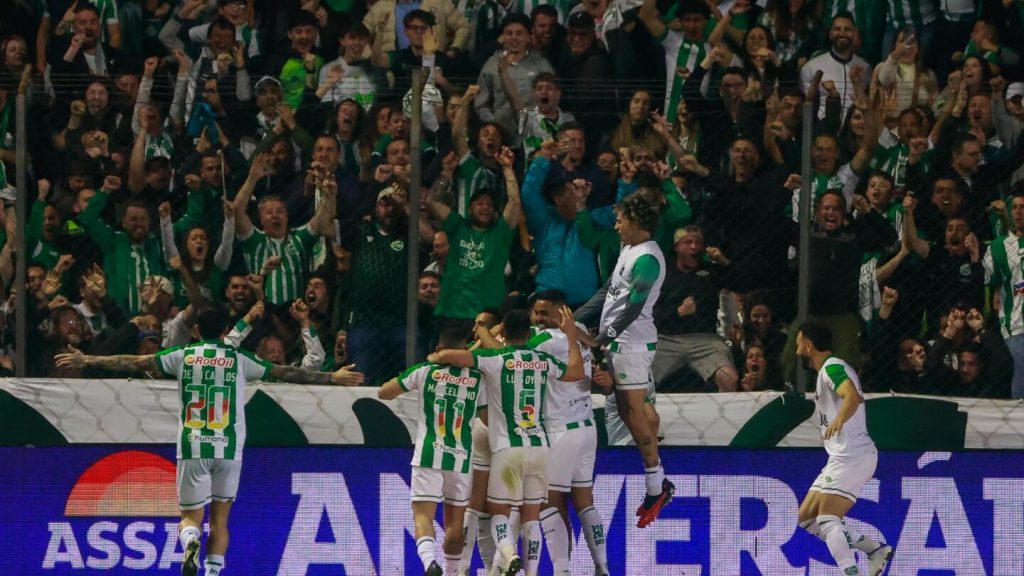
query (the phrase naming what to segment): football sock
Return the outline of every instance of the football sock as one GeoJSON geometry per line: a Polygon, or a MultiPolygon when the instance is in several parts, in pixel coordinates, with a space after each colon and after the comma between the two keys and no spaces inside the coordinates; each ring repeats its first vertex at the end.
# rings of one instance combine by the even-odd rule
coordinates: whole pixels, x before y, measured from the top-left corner
{"type": "Polygon", "coordinates": [[[435,538],[428,536],[423,536],[416,540],[418,554],[425,570],[435,561],[436,549],[435,538]]]}
{"type": "Polygon", "coordinates": [[[550,507],[541,512],[540,520],[554,569],[555,574],[561,574],[569,570],[570,559],[568,530],[557,508],[550,507]]]}
{"type": "Polygon", "coordinates": [[[649,468],[645,468],[645,478],[646,492],[647,496],[657,496],[661,494],[663,489],[663,481],[665,478],[665,474],[660,462],[656,466],[649,468]]]}
{"type": "Polygon", "coordinates": [[[857,576],[859,572],[855,560],[851,539],[841,519],[833,515],[818,515],[817,522],[828,548],[840,569],[845,576],[857,576]]]}
{"type": "Polygon", "coordinates": [[[605,532],[602,517],[595,507],[590,506],[578,514],[586,541],[596,566],[601,569],[606,573],[608,572],[607,563],[608,565],[605,532]]]}
{"type": "Polygon", "coordinates": [[[205,567],[205,576],[219,576],[224,566],[224,555],[217,555],[209,554],[206,556],[205,567]]]}
{"type": "Polygon", "coordinates": [[[539,568],[543,540],[541,527],[539,521],[533,520],[527,522],[522,525],[522,536],[524,553],[524,567],[526,576],[537,576],[539,568]]]}

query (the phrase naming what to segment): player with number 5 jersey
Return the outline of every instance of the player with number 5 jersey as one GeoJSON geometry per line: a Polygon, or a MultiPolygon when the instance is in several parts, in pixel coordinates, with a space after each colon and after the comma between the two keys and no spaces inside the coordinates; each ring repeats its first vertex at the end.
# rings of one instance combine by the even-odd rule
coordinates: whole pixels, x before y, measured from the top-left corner
{"type": "Polygon", "coordinates": [[[198,575],[201,530],[205,507],[210,505],[210,531],[205,562],[205,576],[219,576],[223,570],[228,541],[227,523],[231,505],[237,494],[246,429],[244,406],[245,388],[249,381],[271,378],[294,383],[359,385],[364,375],[351,371],[351,365],[329,374],[267,363],[222,341],[231,323],[228,311],[221,305],[211,305],[198,311],[193,337],[198,342],[181,347],[171,348],[152,355],[88,356],[76,350],[55,357],[57,366],[71,368],[91,367],[114,372],[158,372],[176,378],[180,396],[177,450],[177,481],[180,516],[179,534],[184,551],[182,576],[198,575]]]}
{"type": "Polygon", "coordinates": [[[525,567],[528,576],[538,571],[542,539],[539,521],[540,507],[547,497],[547,440],[544,428],[544,400],[548,384],[551,380],[576,381],[585,377],[581,352],[577,344],[576,327],[569,310],[565,307],[562,311],[563,322],[560,327],[568,340],[570,362],[566,365],[548,354],[531,349],[526,345],[530,334],[529,316],[525,310],[511,310],[503,318],[504,336],[508,347],[498,350],[446,350],[430,355],[428,361],[451,365],[476,368],[483,374],[488,404],[488,434],[492,455],[487,494],[488,508],[491,515],[491,535],[497,549],[494,565],[500,575],[515,574],[524,565],[509,531],[509,515],[513,506],[519,506],[522,523],[522,536],[527,556],[525,567]]]}

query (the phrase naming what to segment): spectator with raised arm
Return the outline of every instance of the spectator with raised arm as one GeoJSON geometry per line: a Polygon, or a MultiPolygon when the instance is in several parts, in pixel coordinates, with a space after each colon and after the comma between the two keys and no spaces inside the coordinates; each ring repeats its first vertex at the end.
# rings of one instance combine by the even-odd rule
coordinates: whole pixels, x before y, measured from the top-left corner
{"type": "Polygon", "coordinates": [[[513,167],[514,153],[505,146],[496,157],[503,171],[508,198],[502,213],[498,216],[495,192],[488,188],[477,189],[470,198],[468,216],[462,216],[443,201],[445,189],[450,183],[453,155],[447,156],[448,170],[435,184],[428,199],[428,208],[432,217],[440,222],[450,241],[451,246],[443,278],[441,293],[435,313],[444,320],[467,323],[482,310],[501,307],[505,296],[505,270],[521,214],[519,187],[513,167]]]}

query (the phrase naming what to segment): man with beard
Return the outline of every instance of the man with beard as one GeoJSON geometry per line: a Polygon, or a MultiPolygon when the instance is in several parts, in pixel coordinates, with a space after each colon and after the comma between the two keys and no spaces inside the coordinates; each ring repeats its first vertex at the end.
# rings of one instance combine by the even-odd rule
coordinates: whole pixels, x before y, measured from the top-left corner
{"type": "Polygon", "coordinates": [[[408,229],[408,207],[404,191],[399,186],[391,186],[379,192],[372,219],[353,222],[341,228],[341,247],[352,254],[348,300],[350,312],[347,321],[350,360],[365,370],[368,385],[379,385],[401,370],[404,364],[406,307],[404,291],[400,288],[407,283],[407,262],[409,247],[406,242],[408,229]]]}
{"type": "Polygon", "coordinates": [[[445,158],[443,171],[430,194],[428,208],[432,216],[440,221],[451,242],[440,298],[436,310],[437,316],[468,323],[481,310],[501,307],[506,293],[504,273],[514,236],[521,214],[521,204],[517,178],[513,168],[514,154],[507,146],[496,157],[503,170],[508,198],[501,218],[497,218],[495,192],[487,188],[477,189],[470,198],[468,219],[452,209],[443,200],[453,169],[452,154],[445,158]]]}
{"type": "Polygon", "coordinates": [[[280,264],[265,276],[265,293],[269,303],[278,306],[291,302],[300,296],[305,282],[311,250],[319,237],[333,235],[333,221],[337,186],[333,178],[326,178],[321,185],[325,195],[312,219],[307,224],[289,230],[289,218],[284,203],[279,197],[271,195],[263,198],[258,205],[260,229],[256,230],[246,211],[255,183],[267,175],[268,156],[262,155],[254,160],[246,180],[234,201],[237,238],[240,242],[246,263],[250,271],[260,271],[268,260],[274,257],[280,258],[280,264]]]}
{"type": "MultiPolygon", "coordinates": [[[[121,53],[111,45],[101,41],[100,14],[96,7],[87,3],[83,3],[74,9],[70,33],[52,46],[47,61],[52,64],[51,73],[64,80],[55,83],[54,88],[61,100],[72,100],[68,96],[82,91],[89,81],[95,77],[112,77],[116,70],[135,70],[131,62],[122,62],[123,58],[121,53]]],[[[43,41],[43,49],[45,52],[47,42],[43,41]]]]}
{"type": "Polygon", "coordinates": [[[50,331],[46,336],[42,346],[29,346],[30,358],[35,355],[35,361],[31,363],[30,373],[36,377],[82,378],[83,374],[83,369],[57,368],[53,360],[56,355],[68,352],[74,348],[89,350],[91,343],[90,334],[84,320],[79,312],[68,304],[56,308],[49,313],[50,331]],[[35,350],[39,350],[38,355],[31,353],[35,350]]]}
{"type": "MultiPolygon", "coordinates": [[[[830,348],[836,357],[852,364],[859,361],[859,342],[860,320],[858,316],[859,295],[858,290],[860,271],[865,252],[880,251],[894,244],[898,238],[897,233],[883,216],[871,207],[864,196],[855,196],[854,206],[856,213],[851,224],[845,224],[848,211],[843,194],[837,190],[829,190],[817,200],[810,244],[810,293],[809,312],[814,321],[826,326],[835,337],[830,348]]],[[[783,356],[784,375],[787,382],[796,382],[796,331],[791,331],[783,356]]],[[[793,223],[793,237],[798,237],[798,223],[793,223]]]]}
{"type": "Polygon", "coordinates": [[[110,196],[120,191],[122,183],[118,176],[106,176],[102,187],[90,200],[80,217],[81,223],[103,254],[103,268],[108,280],[110,296],[130,315],[138,314],[142,306],[140,291],[147,278],[164,274],[163,256],[158,235],[151,232],[151,224],[148,206],[137,200],[129,200],[123,204],[124,210],[121,222],[122,230],[115,230],[100,217],[110,196]]]}
{"type": "Polygon", "coordinates": [[[1024,398],[1024,292],[1018,288],[1024,284],[1024,272],[1019,264],[1024,246],[1024,192],[1019,189],[1013,195],[1010,213],[1013,227],[1012,233],[998,237],[990,244],[983,261],[986,283],[1000,295],[999,321],[1006,344],[1013,358],[1012,398],[1024,398]]]}
{"type": "Polygon", "coordinates": [[[924,260],[905,290],[914,290],[917,299],[923,300],[927,316],[934,325],[942,311],[947,310],[954,304],[963,304],[970,308],[984,309],[984,271],[978,238],[971,231],[966,219],[961,216],[952,216],[947,219],[944,234],[944,242],[941,247],[933,245],[918,235],[914,211],[917,201],[911,194],[904,197],[903,235],[911,250],[924,260]]]}
{"type": "Polygon", "coordinates": [[[821,96],[818,117],[821,118],[825,116],[826,92],[824,85],[827,81],[833,82],[841,97],[843,118],[855,100],[855,83],[850,77],[850,69],[856,66],[863,69],[857,81],[865,85],[871,77],[871,65],[855,54],[854,40],[857,30],[853,16],[848,12],[839,12],[832,17],[829,38],[830,45],[828,51],[808,61],[800,70],[800,89],[806,94],[817,72],[822,72],[821,85],[819,89],[821,96]]]}

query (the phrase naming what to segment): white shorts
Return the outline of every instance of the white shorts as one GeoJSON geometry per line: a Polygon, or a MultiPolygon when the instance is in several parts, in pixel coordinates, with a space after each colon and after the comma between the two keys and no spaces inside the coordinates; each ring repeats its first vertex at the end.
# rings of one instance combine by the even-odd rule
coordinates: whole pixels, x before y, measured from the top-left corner
{"type": "Polygon", "coordinates": [[[233,502],[237,495],[242,465],[242,461],[208,458],[178,460],[177,465],[177,487],[179,506],[180,510],[192,510],[202,508],[212,502],[233,502]]]}
{"type": "Polygon", "coordinates": [[[615,388],[619,390],[644,390],[653,384],[653,379],[651,369],[654,361],[655,351],[651,350],[631,352],[608,351],[609,368],[612,372],[615,388]]]}
{"type": "Polygon", "coordinates": [[[473,470],[489,471],[491,464],[491,451],[489,443],[488,430],[488,426],[482,422],[481,418],[474,418],[471,423],[472,435],[472,455],[471,462],[473,470]]]}
{"type": "Polygon", "coordinates": [[[465,473],[412,466],[411,498],[412,502],[427,502],[444,503],[457,506],[467,506],[470,499],[471,489],[471,474],[465,473]]]}
{"type": "Polygon", "coordinates": [[[487,500],[494,503],[515,506],[526,504],[540,504],[546,501],[548,492],[547,465],[549,451],[547,447],[514,447],[501,449],[492,455],[491,464],[492,469],[488,479],[487,500]]]}
{"type": "Polygon", "coordinates": [[[826,494],[834,494],[848,499],[855,502],[862,488],[873,476],[876,469],[878,456],[877,451],[858,456],[841,458],[830,456],[826,465],[812,484],[810,490],[826,494]]]}
{"type": "Polygon", "coordinates": [[[547,433],[550,446],[549,451],[548,476],[549,491],[570,492],[572,488],[593,486],[594,469],[597,444],[597,430],[592,419],[581,422],[572,423],[567,427],[563,426],[551,429],[547,433]]]}

